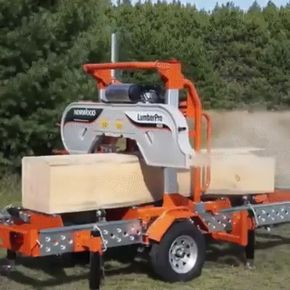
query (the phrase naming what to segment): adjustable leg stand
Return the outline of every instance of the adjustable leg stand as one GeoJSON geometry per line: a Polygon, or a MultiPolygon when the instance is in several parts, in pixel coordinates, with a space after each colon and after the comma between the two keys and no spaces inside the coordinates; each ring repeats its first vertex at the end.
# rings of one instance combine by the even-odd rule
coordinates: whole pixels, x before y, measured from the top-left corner
{"type": "Polygon", "coordinates": [[[246,268],[248,268],[250,270],[254,270],[255,268],[254,264],[255,248],[255,230],[249,230],[248,233],[248,243],[246,247],[245,248],[246,264],[246,268]]]}
{"type": "Polygon", "coordinates": [[[100,290],[101,281],[103,277],[102,257],[101,257],[100,253],[96,252],[92,252],[90,255],[90,271],[89,282],[90,290],[100,290]]]}
{"type": "MultiPolygon", "coordinates": [[[[102,279],[104,276],[104,272],[102,255],[98,252],[91,252],[90,255],[90,271],[89,282],[90,290],[100,290],[100,287],[102,279]]],[[[97,230],[93,230],[90,234],[94,237],[100,237],[100,232],[97,230]]]]}
{"type": "Polygon", "coordinates": [[[7,250],[6,259],[4,264],[2,265],[1,266],[1,270],[0,270],[2,274],[6,275],[8,274],[15,269],[16,252],[9,250],[7,250]]]}

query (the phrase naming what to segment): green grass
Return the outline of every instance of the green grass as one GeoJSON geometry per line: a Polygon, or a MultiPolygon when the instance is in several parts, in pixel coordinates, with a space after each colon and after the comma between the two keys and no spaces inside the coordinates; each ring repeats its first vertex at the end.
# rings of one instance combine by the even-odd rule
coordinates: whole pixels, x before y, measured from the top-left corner
{"type": "Polygon", "coordinates": [[[20,192],[21,183],[20,182],[20,177],[17,175],[9,175],[2,177],[0,180],[0,207],[4,207],[10,204],[20,204],[21,197],[20,192]]]}
{"type": "MultiPolygon", "coordinates": [[[[106,278],[103,290],[143,289],[154,290],[161,289],[168,290],[170,289],[187,290],[230,290],[261,289],[266,290],[289,289],[290,281],[290,275],[289,271],[290,261],[290,251],[289,247],[290,237],[290,227],[286,225],[274,229],[269,233],[263,230],[258,231],[256,259],[256,265],[257,269],[253,271],[246,270],[243,265],[243,250],[235,245],[208,243],[207,259],[201,277],[188,283],[183,283],[171,284],[162,282],[155,278],[148,263],[145,258],[137,258],[131,263],[123,264],[113,260],[106,261],[106,278]]],[[[0,277],[0,289],[17,289],[21,290],[28,289],[71,289],[75,290],[88,289],[87,279],[89,270],[87,266],[78,265],[74,267],[66,267],[56,258],[37,259],[21,258],[18,263],[16,272],[11,273],[9,277],[0,277]]],[[[19,201],[20,193],[19,179],[15,176],[7,177],[0,181],[0,201],[1,207],[14,201],[19,201]]],[[[4,257],[4,250],[0,254],[4,257]]]]}

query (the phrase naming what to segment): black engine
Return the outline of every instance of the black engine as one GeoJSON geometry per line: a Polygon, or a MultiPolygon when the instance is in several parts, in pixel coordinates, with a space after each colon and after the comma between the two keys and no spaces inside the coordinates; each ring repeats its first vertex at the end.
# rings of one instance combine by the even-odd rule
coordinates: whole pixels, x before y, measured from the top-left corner
{"type": "Polygon", "coordinates": [[[164,103],[164,99],[161,87],[155,86],[149,86],[127,83],[121,84],[113,84],[108,86],[105,91],[106,102],[111,103],[136,103],[140,102],[145,103],[164,103]]]}

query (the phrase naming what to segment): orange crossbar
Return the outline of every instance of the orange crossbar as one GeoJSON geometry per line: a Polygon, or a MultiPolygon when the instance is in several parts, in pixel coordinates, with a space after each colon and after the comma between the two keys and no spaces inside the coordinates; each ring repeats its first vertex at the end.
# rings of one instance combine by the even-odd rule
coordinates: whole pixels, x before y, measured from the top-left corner
{"type": "Polygon", "coordinates": [[[129,70],[133,69],[142,70],[156,70],[161,76],[165,84],[166,88],[171,89],[183,89],[183,80],[184,78],[181,72],[181,63],[175,60],[170,61],[166,61],[142,62],[127,62],[109,63],[91,64],[87,64],[83,65],[83,69],[89,74],[90,74],[97,80],[97,84],[99,88],[103,88],[117,80],[112,79],[111,72],[112,69],[129,70]]]}

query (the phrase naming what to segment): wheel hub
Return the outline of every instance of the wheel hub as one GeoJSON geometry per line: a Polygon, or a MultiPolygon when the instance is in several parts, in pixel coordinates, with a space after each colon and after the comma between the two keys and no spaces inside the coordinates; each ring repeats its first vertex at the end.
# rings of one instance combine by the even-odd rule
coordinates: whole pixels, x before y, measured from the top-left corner
{"type": "Polygon", "coordinates": [[[180,274],[184,274],[189,272],[195,266],[197,259],[197,247],[196,243],[192,237],[190,236],[183,235],[176,238],[171,245],[169,252],[169,261],[171,266],[174,271],[180,274]]]}
{"type": "Polygon", "coordinates": [[[179,248],[181,249],[177,249],[175,255],[177,258],[183,258],[185,256],[185,252],[184,248],[179,248]]]}

